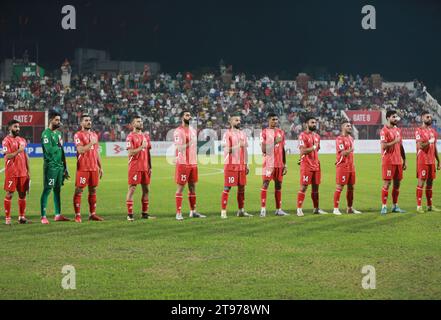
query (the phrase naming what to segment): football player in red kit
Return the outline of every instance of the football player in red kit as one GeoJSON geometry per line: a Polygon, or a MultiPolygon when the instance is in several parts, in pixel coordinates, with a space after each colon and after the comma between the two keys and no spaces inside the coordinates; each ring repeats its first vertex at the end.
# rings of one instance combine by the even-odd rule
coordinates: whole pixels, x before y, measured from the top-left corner
{"type": "Polygon", "coordinates": [[[80,212],[83,189],[88,185],[89,220],[94,221],[103,221],[103,219],[96,214],[96,204],[97,200],[96,193],[96,189],[103,174],[99,152],[98,135],[91,130],[92,126],[92,121],[90,116],[86,114],[82,114],[80,122],[81,130],[74,135],[74,140],[77,151],[77,159],[76,186],[73,198],[73,203],[75,214],[75,220],[78,224],[82,222],[80,212]]]}
{"type": "Polygon", "coordinates": [[[283,176],[287,173],[285,145],[285,135],[284,131],[278,128],[279,121],[278,116],[274,113],[270,113],[268,116],[268,128],[263,129],[260,138],[263,157],[263,172],[262,176],[263,180],[263,184],[261,190],[261,210],[260,217],[266,217],[266,205],[267,191],[271,180],[274,180],[275,186],[275,197],[276,207],[275,216],[284,216],[289,215],[281,209],[282,187],[283,176]]]}
{"type": "Polygon", "coordinates": [[[382,129],[380,133],[382,156],[382,177],[384,182],[382,189],[382,205],[381,214],[383,215],[387,214],[387,204],[389,188],[393,180],[393,188],[392,193],[393,205],[392,212],[397,213],[406,213],[398,205],[398,199],[399,195],[400,183],[403,177],[403,170],[407,169],[405,151],[402,142],[401,130],[397,126],[400,118],[395,110],[388,110],[386,116],[387,124],[382,129]]]}
{"type": "Polygon", "coordinates": [[[4,190],[6,191],[6,195],[4,199],[5,221],[6,225],[11,225],[11,204],[13,195],[16,190],[18,193],[19,218],[18,220],[20,224],[25,224],[29,222],[25,217],[26,203],[26,194],[29,190],[30,177],[29,164],[29,160],[25,150],[27,144],[25,139],[19,136],[20,132],[20,122],[16,120],[12,120],[8,122],[8,128],[9,134],[3,139],[2,144],[5,163],[5,173],[4,190]]]}
{"type": "Polygon", "coordinates": [[[341,127],[341,135],[337,137],[336,142],[336,190],[334,194],[334,207],[333,214],[337,215],[341,215],[339,208],[340,197],[345,185],[347,185],[347,191],[346,195],[347,201],[347,214],[360,214],[361,212],[353,208],[354,188],[356,178],[353,152],[354,154],[354,140],[351,135],[352,131],[352,124],[348,121],[343,121],[341,127]]]}
{"type": "Polygon", "coordinates": [[[427,202],[427,211],[434,211],[439,212],[440,210],[432,205],[432,194],[433,182],[436,177],[436,170],[440,170],[441,166],[438,154],[437,145],[438,134],[434,128],[432,128],[432,115],[427,111],[422,111],[421,118],[422,124],[415,132],[417,151],[417,174],[418,184],[416,192],[417,202],[417,212],[422,213],[424,212],[422,205],[422,199],[424,187],[426,184],[425,191],[427,202]]]}
{"type": "Polygon", "coordinates": [[[249,173],[248,160],[248,153],[247,151],[248,143],[246,134],[241,129],[241,119],[239,114],[232,114],[229,119],[230,127],[224,135],[222,144],[224,148],[224,188],[221,199],[221,218],[227,218],[227,206],[229,194],[231,187],[236,186],[238,187],[237,196],[238,208],[237,217],[252,217],[252,215],[247,213],[244,208],[245,196],[245,188],[247,181],[246,177],[249,173]]]}
{"type": "Polygon", "coordinates": [[[317,129],[317,121],[315,117],[310,116],[305,119],[306,130],[300,134],[299,138],[300,160],[300,189],[297,198],[297,216],[302,217],[304,214],[302,209],[305,196],[308,185],[312,185],[311,197],[314,205],[314,214],[328,214],[319,208],[319,186],[321,182],[321,173],[320,162],[318,156],[318,152],[320,149],[320,136],[315,132],[317,129]]]}
{"type": "Polygon", "coordinates": [[[176,150],[176,158],[175,181],[177,185],[177,188],[175,196],[176,204],[176,218],[179,222],[183,220],[182,211],[183,191],[187,183],[189,190],[188,197],[190,208],[189,218],[205,218],[206,216],[196,211],[196,184],[198,180],[197,151],[197,131],[189,125],[192,118],[191,114],[188,110],[184,110],[179,114],[182,122],[180,126],[174,130],[174,142],[176,150]]]}
{"type": "Polygon", "coordinates": [[[143,132],[143,119],[139,116],[133,116],[131,123],[133,130],[126,138],[126,147],[128,151],[129,162],[128,163],[128,190],[126,198],[127,214],[127,221],[134,221],[133,208],[133,198],[137,185],[141,185],[142,191],[142,195],[141,199],[142,205],[141,219],[153,219],[156,217],[149,214],[149,186],[151,178],[151,171],[152,169],[150,152],[151,146],[150,138],[148,133],[143,132]]]}

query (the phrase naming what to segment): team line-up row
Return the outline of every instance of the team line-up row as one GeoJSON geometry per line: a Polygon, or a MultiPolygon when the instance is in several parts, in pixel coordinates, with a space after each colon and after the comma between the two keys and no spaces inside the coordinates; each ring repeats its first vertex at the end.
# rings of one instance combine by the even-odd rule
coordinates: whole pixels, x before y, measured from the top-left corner
{"type": "MultiPolygon", "coordinates": [[[[76,222],[82,223],[80,210],[83,191],[88,186],[89,220],[104,221],[96,214],[97,188],[103,173],[99,151],[98,136],[92,129],[92,117],[84,113],[80,120],[81,130],[75,134],[74,139],[77,150],[77,168],[73,204],[76,222]]],[[[237,187],[238,217],[252,217],[245,210],[245,188],[249,171],[247,150],[248,144],[247,135],[242,131],[240,114],[231,114],[229,118],[229,129],[225,132],[222,142],[224,153],[224,187],[221,197],[221,218],[227,218],[227,205],[231,187],[237,187]]],[[[184,219],[182,212],[183,191],[187,184],[190,209],[189,218],[205,218],[196,209],[196,185],[198,181],[197,150],[197,131],[189,125],[192,120],[191,111],[183,110],[180,115],[182,123],[174,132],[175,157],[176,207],[176,219],[180,221],[184,219]]],[[[54,192],[55,221],[69,221],[70,219],[61,214],[61,189],[65,179],[70,179],[64,154],[62,136],[60,132],[61,118],[59,113],[50,111],[48,128],[42,132],[41,141],[44,157],[44,186],[40,200],[41,224],[50,224],[45,213],[50,192],[54,192]]],[[[18,192],[19,223],[24,224],[29,222],[26,217],[26,198],[30,182],[29,160],[25,151],[26,140],[20,137],[20,122],[12,119],[8,124],[9,135],[2,142],[5,164],[5,192],[4,207],[6,224],[11,225],[11,203],[14,192],[18,192]]],[[[137,186],[141,185],[142,219],[156,218],[149,214],[149,188],[152,168],[150,152],[151,146],[149,135],[144,132],[142,116],[133,116],[131,123],[132,131],[127,137],[128,165],[127,220],[134,221],[133,200],[137,186]]],[[[387,123],[379,133],[382,153],[382,168],[381,215],[388,213],[387,203],[390,186],[392,185],[392,212],[405,212],[398,205],[400,183],[407,166],[405,153],[402,143],[401,131],[398,126],[400,118],[395,109],[386,112],[387,123]]],[[[282,209],[282,182],[287,172],[284,130],[278,129],[279,119],[275,113],[269,113],[267,128],[263,130],[260,137],[263,159],[260,217],[265,217],[267,193],[270,182],[274,180],[276,209],[275,216],[289,215],[282,209]]],[[[313,115],[304,118],[305,130],[299,135],[300,165],[300,186],[297,196],[297,216],[304,216],[302,208],[308,186],[311,185],[311,196],[315,214],[328,214],[319,205],[319,186],[321,182],[321,169],[318,155],[320,148],[320,137],[317,133],[317,120],[313,115]]],[[[415,132],[417,151],[417,172],[418,182],[416,190],[417,212],[424,212],[422,205],[424,187],[428,211],[441,211],[432,205],[433,182],[436,177],[436,171],[441,169],[437,148],[437,132],[432,127],[432,115],[424,110],[421,115],[422,122],[415,132]]],[[[346,185],[347,214],[361,214],[353,206],[356,177],[354,162],[354,141],[352,137],[352,124],[344,120],[341,124],[341,133],[336,140],[336,185],[333,214],[341,215],[339,208],[341,193],[346,185]]]]}

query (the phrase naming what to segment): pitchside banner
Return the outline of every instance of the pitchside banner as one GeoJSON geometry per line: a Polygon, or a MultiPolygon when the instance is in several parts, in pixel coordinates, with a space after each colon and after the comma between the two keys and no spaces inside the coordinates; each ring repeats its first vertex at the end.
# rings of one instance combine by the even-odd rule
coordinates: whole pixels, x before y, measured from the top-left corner
{"type": "Polygon", "coordinates": [[[380,111],[373,111],[351,110],[347,110],[349,111],[345,111],[346,115],[350,118],[351,122],[355,125],[377,125],[381,124],[382,116],[382,112],[380,111]]]}
{"type": "MultiPolygon", "coordinates": [[[[30,158],[42,158],[43,156],[43,150],[41,144],[28,144],[25,150],[30,158]]],[[[75,143],[65,143],[63,147],[66,157],[75,157],[76,155],[76,148],[74,144],[75,143]]],[[[3,157],[3,154],[1,154],[1,157],[3,157]]]]}

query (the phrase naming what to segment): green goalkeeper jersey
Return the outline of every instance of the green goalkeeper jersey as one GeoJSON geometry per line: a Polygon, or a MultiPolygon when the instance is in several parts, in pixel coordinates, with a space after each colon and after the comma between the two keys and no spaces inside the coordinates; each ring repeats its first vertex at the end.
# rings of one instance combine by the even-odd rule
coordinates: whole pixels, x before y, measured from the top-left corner
{"type": "Polygon", "coordinates": [[[60,168],[64,168],[63,153],[62,145],[63,145],[62,135],[60,131],[56,130],[52,131],[52,130],[48,128],[42,132],[41,141],[44,157],[44,167],[53,169],[60,168]]]}

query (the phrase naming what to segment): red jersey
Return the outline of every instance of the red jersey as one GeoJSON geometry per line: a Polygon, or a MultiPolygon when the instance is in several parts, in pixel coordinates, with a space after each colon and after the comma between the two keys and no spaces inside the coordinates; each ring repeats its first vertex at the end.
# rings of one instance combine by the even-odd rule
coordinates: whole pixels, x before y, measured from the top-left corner
{"type": "Polygon", "coordinates": [[[197,166],[197,133],[194,128],[190,127],[179,126],[179,127],[175,129],[174,134],[174,141],[176,148],[176,165],[184,165],[197,166]],[[181,147],[185,146],[185,151],[181,151],[177,148],[181,147]]]}
{"type": "Polygon", "coordinates": [[[9,135],[4,138],[2,144],[3,148],[3,152],[5,156],[5,175],[12,178],[15,177],[25,177],[28,175],[27,164],[27,160],[26,151],[18,153],[16,157],[7,160],[6,155],[17,151],[21,145],[25,148],[27,144],[25,139],[19,136],[15,137],[9,135]]]}
{"type": "Polygon", "coordinates": [[[246,149],[248,146],[247,136],[243,131],[239,130],[228,129],[225,133],[223,137],[224,155],[224,171],[242,171],[246,170],[246,149]],[[230,154],[230,147],[233,150],[230,154]]]}
{"type": "Polygon", "coordinates": [[[129,157],[129,172],[149,171],[149,155],[148,150],[151,149],[151,143],[150,138],[148,133],[141,133],[131,132],[126,139],[126,146],[127,150],[131,149],[135,149],[140,148],[144,140],[146,143],[146,148],[145,148],[135,155],[129,157]]]}
{"type": "Polygon", "coordinates": [[[347,156],[343,156],[342,153],[343,152],[353,148],[354,144],[354,140],[351,135],[346,136],[340,135],[336,140],[336,164],[337,168],[341,168],[349,172],[354,172],[355,170],[353,154],[352,150],[347,156]]]}
{"type": "Polygon", "coordinates": [[[435,155],[438,136],[436,130],[430,127],[426,128],[418,127],[415,132],[416,142],[427,143],[430,139],[434,139],[434,143],[430,144],[422,149],[417,148],[417,163],[420,165],[430,165],[435,164],[435,155]]]}
{"type": "Polygon", "coordinates": [[[77,171],[98,171],[98,153],[99,151],[98,136],[95,132],[91,131],[78,131],[74,136],[75,147],[81,146],[85,146],[89,144],[94,137],[97,142],[96,144],[91,146],[91,149],[82,154],[77,151],[77,171]]]}
{"type": "Polygon", "coordinates": [[[262,145],[266,145],[266,154],[264,154],[263,163],[263,168],[284,168],[283,158],[283,154],[285,145],[285,135],[284,131],[278,128],[274,129],[266,128],[261,133],[260,141],[262,145]],[[275,144],[275,141],[277,138],[282,139],[279,143],[275,144]]]}
{"type": "Polygon", "coordinates": [[[316,144],[317,148],[308,154],[301,156],[301,169],[311,171],[320,171],[320,164],[318,156],[318,152],[320,149],[320,137],[317,133],[313,132],[306,133],[305,131],[300,134],[299,139],[299,147],[310,148],[316,144]]]}
{"type": "Polygon", "coordinates": [[[388,128],[387,126],[384,126],[380,133],[380,139],[382,143],[389,143],[393,141],[397,138],[400,138],[400,142],[388,148],[382,148],[382,165],[401,165],[402,163],[401,151],[402,139],[401,130],[397,127],[388,128]]]}

